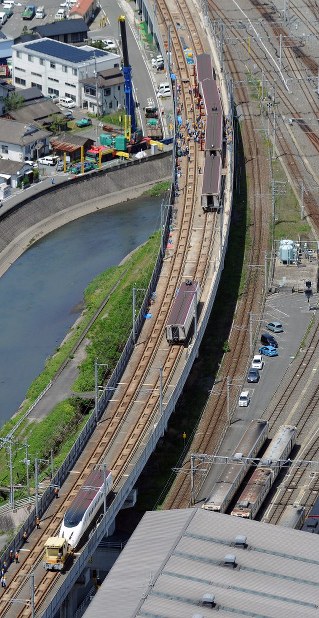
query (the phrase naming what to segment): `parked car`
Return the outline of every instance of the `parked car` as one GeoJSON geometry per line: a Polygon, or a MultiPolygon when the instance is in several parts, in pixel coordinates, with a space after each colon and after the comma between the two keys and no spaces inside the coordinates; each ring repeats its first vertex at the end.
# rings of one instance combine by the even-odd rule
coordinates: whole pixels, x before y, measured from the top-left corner
{"type": "Polygon", "coordinates": [[[64,171],[64,161],[60,160],[57,162],[56,169],[57,172],[64,171]]]}
{"type": "Polygon", "coordinates": [[[58,103],[59,101],[59,96],[58,96],[54,94],[49,94],[47,95],[49,99],[51,99],[53,103],[58,103]]]}
{"type": "Polygon", "coordinates": [[[25,20],[31,20],[34,18],[36,11],[36,7],[33,5],[27,5],[23,12],[22,13],[22,19],[25,20]]]}
{"type": "MultiPolygon", "coordinates": [[[[78,163],[71,165],[69,171],[74,174],[78,174],[82,173],[82,165],[81,163],[78,163]]],[[[86,161],[84,163],[84,173],[85,173],[94,169],[96,169],[95,168],[94,164],[86,161]]]]}
{"type": "Polygon", "coordinates": [[[261,336],[261,342],[263,345],[270,346],[277,348],[278,346],[278,344],[275,338],[271,335],[267,333],[263,333],[261,336]]]}
{"type": "Polygon", "coordinates": [[[35,18],[38,19],[43,19],[45,16],[45,11],[44,6],[39,6],[36,11],[35,18]]]}
{"type": "Polygon", "coordinates": [[[24,164],[28,164],[30,166],[37,169],[38,165],[37,161],[30,160],[26,159],[24,162],[24,164]]]}
{"type": "Polygon", "coordinates": [[[68,121],[74,119],[74,116],[71,110],[66,110],[64,111],[63,109],[62,113],[64,117],[65,116],[66,117],[68,121]]]}
{"type": "Polygon", "coordinates": [[[266,328],[271,331],[275,333],[279,333],[284,331],[282,324],[278,321],[275,321],[267,323],[266,328]]]}
{"type": "Polygon", "coordinates": [[[261,355],[259,353],[258,355],[254,355],[251,365],[252,368],[255,369],[262,370],[264,366],[264,362],[261,355]]]}
{"type": "Polygon", "coordinates": [[[60,20],[64,20],[66,17],[66,9],[64,7],[60,7],[55,15],[54,19],[58,21],[60,20]]]}
{"type": "Polygon", "coordinates": [[[68,108],[72,108],[76,107],[76,104],[74,100],[69,97],[60,97],[59,100],[59,106],[68,108]]]}
{"type": "Polygon", "coordinates": [[[259,381],[260,377],[259,370],[255,368],[250,368],[247,375],[247,382],[250,383],[256,383],[259,381]]]}
{"type": "Polygon", "coordinates": [[[278,349],[274,347],[270,346],[263,346],[259,348],[259,353],[265,356],[273,357],[274,356],[278,356],[278,349]]]}
{"type": "Polygon", "coordinates": [[[51,156],[49,155],[38,159],[38,163],[42,165],[55,166],[59,160],[59,157],[54,155],[51,156]]]}
{"type": "Polygon", "coordinates": [[[76,121],[76,126],[79,127],[87,127],[92,125],[92,120],[89,118],[85,117],[76,121]]]}
{"type": "Polygon", "coordinates": [[[246,407],[249,405],[250,401],[250,396],[249,391],[244,391],[240,394],[238,403],[239,407],[246,407]]]}
{"type": "Polygon", "coordinates": [[[114,40],[110,39],[103,39],[102,42],[106,51],[117,51],[117,46],[114,40]]]}
{"type": "Polygon", "coordinates": [[[9,3],[5,2],[2,7],[2,9],[6,14],[8,19],[9,18],[13,15],[13,7],[11,3],[9,3]]]}

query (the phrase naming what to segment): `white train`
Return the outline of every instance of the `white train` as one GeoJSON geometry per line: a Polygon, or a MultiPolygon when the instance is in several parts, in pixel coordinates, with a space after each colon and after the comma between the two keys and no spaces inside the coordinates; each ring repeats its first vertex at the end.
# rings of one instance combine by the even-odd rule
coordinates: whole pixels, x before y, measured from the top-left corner
{"type": "Polygon", "coordinates": [[[77,546],[80,540],[102,505],[104,500],[104,495],[109,493],[112,487],[112,477],[110,472],[99,469],[92,471],[87,478],[84,485],[80,489],[78,494],[65,514],[63,520],[60,531],[59,537],[65,539],[73,550],[77,546]],[[105,489],[104,486],[104,477],[105,479],[105,489]]]}
{"type": "MultiPolygon", "coordinates": [[[[231,501],[242,482],[249,468],[249,464],[239,463],[235,463],[226,466],[225,470],[221,475],[215,484],[209,498],[202,506],[203,509],[225,513],[231,501]]],[[[241,457],[252,458],[256,456],[268,437],[268,423],[263,420],[252,420],[237,446],[234,455],[239,453],[241,457]]]]}
{"type": "Polygon", "coordinates": [[[231,514],[234,516],[252,519],[256,517],[257,513],[279,473],[295,443],[297,431],[296,427],[290,426],[282,426],[275,435],[269,446],[266,450],[262,459],[258,465],[240,496],[231,514]]]}

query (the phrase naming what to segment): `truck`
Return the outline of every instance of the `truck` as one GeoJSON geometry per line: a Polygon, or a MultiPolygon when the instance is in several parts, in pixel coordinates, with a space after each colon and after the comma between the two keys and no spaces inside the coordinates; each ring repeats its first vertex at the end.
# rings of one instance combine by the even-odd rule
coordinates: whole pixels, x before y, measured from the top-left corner
{"type": "Polygon", "coordinates": [[[36,11],[36,7],[33,5],[27,5],[22,14],[22,19],[25,20],[30,20],[34,18],[36,11]]]}
{"type": "Polygon", "coordinates": [[[66,539],[61,537],[49,537],[44,545],[44,557],[43,566],[45,570],[56,571],[61,571],[64,569],[66,561],[73,555],[73,550],[66,539]]]}

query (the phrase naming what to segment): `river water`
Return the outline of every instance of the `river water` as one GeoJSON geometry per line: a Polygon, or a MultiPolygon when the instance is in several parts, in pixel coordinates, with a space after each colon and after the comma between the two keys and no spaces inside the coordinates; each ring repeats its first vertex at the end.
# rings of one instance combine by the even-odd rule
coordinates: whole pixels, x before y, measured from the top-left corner
{"type": "Polygon", "coordinates": [[[142,243],[160,226],[160,198],[146,197],[114,206],[79,219],[66,225],[40,240],[20,257],[0,279],[0,323],[1,343],[0,366],[0,427],[18,409],[31,382],[43,369],[46,358],[52,354],[79,315],[85,287],[98,274],[107,268],[118,264],[125,256],[142,243]]]}

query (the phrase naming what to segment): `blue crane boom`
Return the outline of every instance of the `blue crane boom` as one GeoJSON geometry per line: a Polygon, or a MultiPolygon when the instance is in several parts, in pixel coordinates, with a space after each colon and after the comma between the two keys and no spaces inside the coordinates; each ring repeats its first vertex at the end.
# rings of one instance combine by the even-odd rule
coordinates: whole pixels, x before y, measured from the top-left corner
{"type": "Polygon", "coordinates": [[[125,103],[126,113],[131,119],[131,128],[133,133],[136,131],[137,127],[136,121],[135,104],[133,96],[132,78],[131,75],[132,69],[129,60],[127,40],[125,18],[125,16],[120,16],[118,19],[120,26],[121,40],[122,44],[123,62],[123,71],[125,82],[124,86],[125,98],[125,103]]]}

